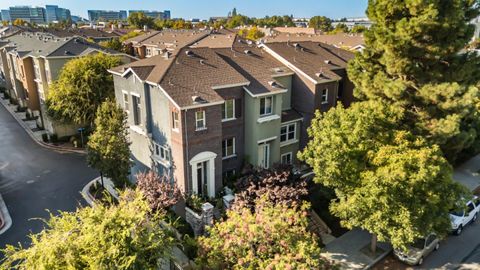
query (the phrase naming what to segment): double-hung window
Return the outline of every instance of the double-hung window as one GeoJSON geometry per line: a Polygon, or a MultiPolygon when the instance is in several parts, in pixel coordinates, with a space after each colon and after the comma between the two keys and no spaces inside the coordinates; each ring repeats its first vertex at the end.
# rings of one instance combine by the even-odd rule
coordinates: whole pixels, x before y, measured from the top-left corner
{"type": "Polygon", "coordinates": [[[324,104],[328,103],[328,89],[323,89],[321,93],[321,103],[324,104]]]}
{"type": "Polygon", "coordinates": [[[172,111],[172,129],[177,130],[179,129],[180,120],[179,119],[179,112],[177,111],[172,111]]]}
{"type": "Polygon", "coordinates": [[[128,93],[124,92],[123,93],[123,103],[124,107],[123,105],[125,111],[128,113],[129,113],[129,97],[128,93]]]}
{"type": "Polygon", "coordinates": [[[170,151],[165,147],[155,143],[154,146],[154,156],[158,159],[165,162],[169,162],[170,158],[170,151]]]}
{"type": "Polygon", "coordinates": [[[225,120],[231,120],[235,119],[235,99],[229,99],[231,100],[226,100],[224,105],[222,109],[222,119],[225,120]]]}
{"type": "Polygon", "coordinates": [[[232,138],[224,139],[222,143],[222,156],[225,160],[225,158],[229,158],[235,156],[235,139],[233,136],[232,138]]]}
{"type": "Polygon", "coordinates": [[[195,112],[195,118],[196,126],[196,130],[201,130],[206,129],[206,125],[205,112],[204,110],[200,111],[195,112]]]}
{"type": "Polygon", "coordinates": [[[132,95],[133,111],[134,121],[134,125],[139,126],[141,125],[141,101],[139,96],[132,95]]]}
{"type": "Polygon", "coordinates": [[[269,96],[271,97],[265,97],[260,99],[260,115],[263,116],[272,114],[273,97],[269,96]]]}
{"type": "Polygon", "coordinates": [[[296,136],[296,123],[292,123],[292,124],[285,125],[281,127],[280,142],[286,142],[295,140],[296,136]]]}
{"type": "Polygon", "coordinates": [[[281,163],[284,164],[292,164],[292,152],[291,152],[281,155],[281,163]]]}

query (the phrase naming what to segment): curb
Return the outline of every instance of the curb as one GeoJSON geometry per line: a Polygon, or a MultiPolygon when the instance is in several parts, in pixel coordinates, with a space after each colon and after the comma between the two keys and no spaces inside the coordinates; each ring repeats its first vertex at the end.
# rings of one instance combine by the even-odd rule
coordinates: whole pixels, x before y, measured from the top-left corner
{"type": "Polygon", "coordinates": [[[31,139],[39,145],[43,147],[51,150],[65,152],[69,153],[86,154],[86,150],[81,150],[73,149],[57,146],[51,145],[37,139],[31,129],[27,126],[23,120],[18,118],[16,114],[5,101],[1,96],[0,98],[0,102],[4,107],[12,116],[27,133],[31,138],[31,139]]]}
{"type": "Polygon", "coordinates": [[[4,201],[1,195],[0,196],[0,218],[3,222],[2,227],[0,227],[0,235],[2,234],[10,228],[12,224],[12,220],[9,214],[8,210],[4,201]]]}
{"type": "MultiPolygon", "coordinates": [[[[95,204],[95,200],[94,198],[89,191],[90,187],[96,182],[100,183],[101,178],[97,177],[85,185],[81,192],[81,195],[90,206],[94,206],[95,204]]],[[[104,184],[105,188],[112,196],[118,200],[119,200],[119,197],[117,192],[115,191],[113,183],[109,179],[104,177],[104,184]]]]}

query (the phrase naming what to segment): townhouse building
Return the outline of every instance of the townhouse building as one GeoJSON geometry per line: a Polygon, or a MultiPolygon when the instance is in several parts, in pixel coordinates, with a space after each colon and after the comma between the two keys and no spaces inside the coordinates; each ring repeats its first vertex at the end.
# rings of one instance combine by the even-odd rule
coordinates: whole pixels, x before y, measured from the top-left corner
{"type": "Polygon", "coordinates": [[[167,52],[174,54],[178,53],[179,49],[189,46],[209,35],[211,31],[193,30],[172,30],[167,29],[160,31],[150,31],[146,34],[129,39],[124,42],[127,47],[130,54],[141,59],[147,58],[167,52]]]}
{"type": "Polygon", "coordinates": [[[63,66],[70,60],[79,57],[95,53],[106,53],[120,56],[123,62],[127,63],[136,59],[128,55],[111,50],[103,48],[98,45],[91,43],[80,37],[69,37],[61,38],[50,34],[35,32],[22,32],[3,39],[0,45],[1,69],[7,80],[7,88],[11,87],[13,94],[12,96],[18,101],[21,107],[25,107],[32,115],[37,117],[37,124],[40,128],[44,128],[50,136],[55,134],[58,137],[64,137],[76,134],[78,127],[73,125],[61,123],[54,120],[47,116],[45,101],[48,94],[50,84],[57,79],[63,66]]]}
{"type": "Polygon", "coordinates": [[[132,178],[140,171],[153,170],[170,177],[184,192],[200,194],[207,197],[213,197],[223,188],[223,179],[240,172],[246,163],[268,169],[276,163],[297,163],[296,154],[307,142],[306,130],[316,110],[326,111],[341,101],[348,106],[352,100],[353,84],[347,79],[345,69],[347,61],[353,57],[353,53],[317,42],[255,44],[235,36],[224,35],[219,37],[226,46],[202,46],[202,44],[212,44],[210,35],[190,46],[182,48],[175,55],[167,52],[109,70],[114,76],[116,100],[127,111],[133,163],[132,178]]]}

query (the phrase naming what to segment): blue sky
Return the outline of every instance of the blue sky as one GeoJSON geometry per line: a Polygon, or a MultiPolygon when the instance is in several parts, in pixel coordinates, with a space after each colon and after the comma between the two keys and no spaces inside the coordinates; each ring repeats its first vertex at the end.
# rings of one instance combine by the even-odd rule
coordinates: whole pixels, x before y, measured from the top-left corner
{"type": "Polygon", "coordinates": [[[292,14],[296,17],[310,17],[316,15],[324,15],[332,18],[351,17],[363,17],[364,15],[368,0],[202,0],[118,0],[114,1],[110,0],[0,0],[0,8],[4,9],[16,5],[24,5],[43,6],[46,4],[56,4],[62,7],[69,8],[73,15],[87,16],[86,9],[107,9],[111,10],[126,9],[136,9],[159,10],[169,9],[172,13],[172,17],[195,18],[208,18],[212,16],[225,16],[235,6],[239,13],[254,17],[262,17],[266,15],[279,15],[292,14]]]}

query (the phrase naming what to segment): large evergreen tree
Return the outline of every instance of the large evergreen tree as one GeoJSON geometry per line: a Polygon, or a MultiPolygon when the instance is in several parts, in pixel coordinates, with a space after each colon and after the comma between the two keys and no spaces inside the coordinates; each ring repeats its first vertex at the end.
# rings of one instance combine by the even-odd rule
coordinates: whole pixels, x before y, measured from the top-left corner
{"type": "Polygon", "coordinates": [[[349,76],[356,86],[355,96],[361,100],[378,100],[384,103],[405,108],[406,116],[403,123],[410,130],[427,138],[429,142],[439,145],[448,159],[453,162],[462,151],[478,152],[480,148],[480,116],[478,112],[480,105],[480,93],[477,87],[480,76],[479,57],[471,53],[460,52],[470,41],[474,32],[474,26],[469,22],[479,14],[478,3],[474,0],[370,0],[367,12],[368,16],[374,23],[371,29],[365,33],[366,49],[351,62],[348,70],[349,76]]]}
{"type": "Polygon", "coordinates": [[[114,92],[113,77],[107,70],[120,64],[120,59],[116,57],[99,53],[71,60],[65,64],[61,71],[57,80],[52,83],[48,92],[46,103],[49,115],[60,121],[84,125],[92,125],[95,118],[95,114],[100,104],[108,98],[114,99],[114,92]]]}
{"type": "Polygon", "coordinates": [[[299,154],[299,158],[304,161],[313,168],[316,182],[334,189],[337,197],[331,204],[330,209],[333,214],[341,219],[342,224],[348,228],[360,227],[369,231],[380,240],[391,242],[394,247],[401,248],[412,242],[417,238],[433,232],[443,236],[448,230],[450,225],[448,212],[463,192],[462,186],[452,181],[452,169],[437,146],[430,146],[423,138],[413,135],[406,131],[396,129],[397,123],[404,120],[404,112],[401,108],[382,104],[378,102],[370,101],[355,103],[348,109],[339,106],[322,115],[318,112],[309,129],[310,140],[306,148],[299,154]]]}
{"type": "Polygon", "coordinates": [[[161,259],[169,259],[173,245],[177,242],[173,232],[161,225],[164,215],[157,213],[152,213],[142,194],[130,190],[121,195],[119,203],[110,205],[97,204],[93,207],[80,208],[75,212],[62,212],[57,216],[52,214],[46,224],[46,228],[39,233],[31,235],[32,244],[29,248],[21,247],[7,246],[4,252],[5,256],[1,262],[0,269],[16,269],[20,270],[29,269],[33,270],[48,269],[116,269],[120,270],[135,269],[157,269],[161,259]]]}
{"type": "Polygon", "coordinates": [[[127,124],[127,116],[123,110],[115,102],[107,100],[98,109],[95,121],[95,132],[90,136],[87,148],[87,160],[89,165],[100,171],[101,175],[111,178],[117,187],[123,187],[128,181],[127,177],[129,173],[131,164],[130,159],[130,155],[127,124]]]}

